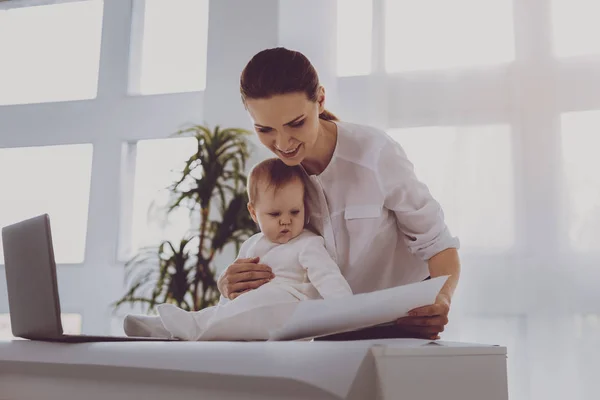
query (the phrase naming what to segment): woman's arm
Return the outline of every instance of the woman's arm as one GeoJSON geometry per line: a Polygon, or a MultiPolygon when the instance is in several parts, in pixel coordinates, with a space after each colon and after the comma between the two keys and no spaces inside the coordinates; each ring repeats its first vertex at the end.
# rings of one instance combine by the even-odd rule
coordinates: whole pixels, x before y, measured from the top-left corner
{"type": "Polygon", "coordinates": [[[431,278],[442,276],[450,276],[438,295],[447,298],[449,304],[451,300],[458,283],[460,274],[460,262],[458,252],[455,248],[449,248],[442,251],[433,256],[428,262],[429,270],[431,278]]]}
{"type": "Polygon", "coordinates": [[[412,253],[427,262],[430,276],[434,278],[439,276],[450,275],[434,304],[409,311],[409,316],[399,319],[398,323],[406,333],[412,334],[416,337],[438,338],[447,323],[451,300],[460,276],[460,264],[457,250],[459,246],[459,240],[452,236],[444,220],[444,213],[439,203],[434,199],[426,185],[417,178],[412,164],[399,144],[390,141],[388,145],[383,147],[379,156],[378,173],[381,188],[385,199],[384,206],[396,214],[399,229],[405,238],[406,244],[412,253]]]}
{"type": "Polygon", "coordinates": [[[396,322],[405,335],[410,334],[417,337],[425,337],[431,339],[438,339],[440,333],[444,331],[445,326],[448,322],[448,314],[450,309],[451,301],[459,279],[460,271],[460,264],[457,249],[450,248],[440,252],[432,257],[428,262],[429,266],[430,276],[433,278],[440,276],[450,276],[440,291],[436,299],[434,304],[422,307],[412,310],[408,313],[408,317],[401,318],[396,322]]]}
{"type": "Polygon", "coordinates": [[[217,287],[221,294],[219,303],[223,304],[230,300],[234,299],[243,293],[257,288],[270,281],[274,276],[270,267],[260,263],[259,257],[249,257],[248,250],[263,234],[257,233],[243,243],[240,249],[237,259],[222,272],[217,281],[217,287]]]}

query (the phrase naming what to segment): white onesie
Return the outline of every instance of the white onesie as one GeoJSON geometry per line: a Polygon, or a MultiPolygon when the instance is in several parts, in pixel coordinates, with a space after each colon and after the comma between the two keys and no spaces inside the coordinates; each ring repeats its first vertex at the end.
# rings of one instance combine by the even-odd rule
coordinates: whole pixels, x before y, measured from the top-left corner
{"type": "MultiPolygon", "coordinates": [[[[346,280],[342,275],[338,266],[330,257],[325,247],[323,238],[305,229],[301,234],[285,244],[274,243],[267,239],[263,233],[257,233],[242,244],[238,258],[249,258],[260,257],[259,263],[270,266],[275,275],[274,279],[260,288],[278,285],[300,300],[338,297],[353,294],[346,280]]],[[[221,295],[221,304],[229,301],[221,295]]]]}
{"type": "MultiPolygon", "coordinates": [[[[222,296],[218,305],[195,312],[188,312],[169,303],[157,306],[162,324],[172,337],[187,340],[266,340],[269,331],[282,325],[288,315],[282,306],[279,313],[268,310],[264,307],[276,304],[295,303],[302,300],[339,297],[352,295],[351,289],[336,263],[332,260],[324,246],[323,238],[305,229],[301,234],[285,244],[272,243],[261,233],[257,233],[242,244],[238,258],[247,258],[260,257],[260,263],[270,266],[275,275],[274,279],[258,288],[245,293],[230,301],[222,296]],[[220,325],[210,333],[206,330],[215,325],[220,325]],[[261,314],[261,307],[267,311],[261,314]]],[[[141,334],[127,328],[128,323],[126,319],[126,333],[132,336],[141,334]]],[[[129,316],[129,326],[134,326],[136,316],[129,316]]],[[[148,324],[150,316],[142,319],[148,324]]],[[[141,318],[135,326],[139,328],[141,318]]]]}

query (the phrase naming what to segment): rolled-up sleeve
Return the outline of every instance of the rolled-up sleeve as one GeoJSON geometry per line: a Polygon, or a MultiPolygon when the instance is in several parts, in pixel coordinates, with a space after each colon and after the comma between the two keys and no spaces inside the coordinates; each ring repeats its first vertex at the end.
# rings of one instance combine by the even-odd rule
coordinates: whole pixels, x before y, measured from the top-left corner
{"type": "Polygon", "coordinates": [[[398,143],[391,141],[381,148],[377,165],[377,174],[380,186],[384,196],[384,207],[394,212],[397,218],[398,227],[404,235],[407,245],[411,252],[426,261],[443,250],[450,248],[459,248],[460,243],[458,238],[452,236],[445,222],[443,210],[440,205],[432,196],[427,186],[416,177],[413,165],[408,159],[404,150],[398,143]]]}

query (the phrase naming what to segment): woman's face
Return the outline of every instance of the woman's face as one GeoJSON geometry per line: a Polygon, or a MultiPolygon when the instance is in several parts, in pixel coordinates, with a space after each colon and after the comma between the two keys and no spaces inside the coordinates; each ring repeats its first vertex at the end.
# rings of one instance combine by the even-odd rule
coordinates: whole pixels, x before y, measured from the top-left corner
{"type": "Polygon", "coordinates": [[[303,92],[278,95],[265,99],[250,99],[246,101],[246,107],[252,119],[260,141],[287,165],[292,166],[300,164],[306,157],[311,155],[319,134],[320,124],[319,115],[324,109],[324,93],[321,87],[317,102],[311,102],[303,92]]]}

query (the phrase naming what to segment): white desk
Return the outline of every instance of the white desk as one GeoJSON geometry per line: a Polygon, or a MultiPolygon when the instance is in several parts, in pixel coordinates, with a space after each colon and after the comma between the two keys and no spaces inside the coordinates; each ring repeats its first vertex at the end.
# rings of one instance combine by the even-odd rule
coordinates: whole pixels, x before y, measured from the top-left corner
{"type": "Polygon", "coordinates": [[[227,400],[232,399],[437,399],[470,399],[507,400],[506,348],[502,347],[443,342],[432,344],[426,341],[407,339],[344,342],[256,342],[252,343],[206,342],[152,342],[61,344],[20,340],[0,342],[0,399],[57,400],[82,399],[86,400],[179,399],[227,400]]]}

